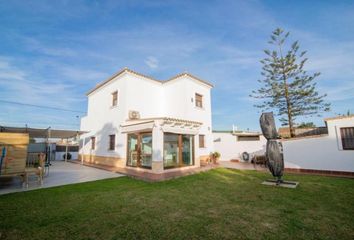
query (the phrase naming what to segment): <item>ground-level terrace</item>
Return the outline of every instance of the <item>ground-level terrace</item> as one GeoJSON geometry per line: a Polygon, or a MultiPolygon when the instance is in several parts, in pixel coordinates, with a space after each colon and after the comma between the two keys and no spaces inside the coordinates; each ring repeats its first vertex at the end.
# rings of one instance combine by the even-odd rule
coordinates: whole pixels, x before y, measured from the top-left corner
{"type": "Polygon", "coordinates": [[[74,164],[70,162],[60,161],[51,161],[51,166],[46,171],[42,184],[40,184],[35,176],[31,176],[30,179],[28,188],[24,187],[20,177],[2,177],[0,183],[0,195],[9,193],[27,191],[32,190],[52,187],[86,182],[99,180],[118,177],[125,176],[122,174],[110,171],[107,171],[78,164],[74,164]]]}

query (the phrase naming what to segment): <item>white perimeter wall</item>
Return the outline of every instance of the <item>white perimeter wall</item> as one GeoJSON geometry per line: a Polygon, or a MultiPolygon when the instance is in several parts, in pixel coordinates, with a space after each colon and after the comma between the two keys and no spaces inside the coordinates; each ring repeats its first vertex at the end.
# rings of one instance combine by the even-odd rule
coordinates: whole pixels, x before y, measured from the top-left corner
{"type": "Polygon", "coordinates": [[[284,159],[286,168],[296,168],[320,170],[343,171],[354,172],[354,150],[343,150],[340,133],[340,127],[354,127],[354,118],[344,119],[332,120],[327,122],[328,128],[328,136],[308,138],[296,139],[283,141],[284,159]]]}
{"type": "Polygon", "coordinates": [[[213,132],[214,144],[214,150],[220,152],[221,156],[220,161],[227,161],[236,159],[241,160],[241,154],[246,151],[251,154],[256,154],[260,155],[265,153],[266,139],[261,135],[259,141],[237,141],[237,137],[229,133],[221,133],[213,132]]]}

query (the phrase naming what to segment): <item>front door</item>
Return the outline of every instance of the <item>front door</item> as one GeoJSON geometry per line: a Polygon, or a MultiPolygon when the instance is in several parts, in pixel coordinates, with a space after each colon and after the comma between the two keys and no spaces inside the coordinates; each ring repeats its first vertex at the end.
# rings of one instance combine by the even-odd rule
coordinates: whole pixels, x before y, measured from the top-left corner
{"type": "Polygon", "coordinates": [[[130,133],[132,134],[128,134],[127,149],[127,166],[135,167],[150,168],[151,168],[152,156],[152,133],[130,133]]]}

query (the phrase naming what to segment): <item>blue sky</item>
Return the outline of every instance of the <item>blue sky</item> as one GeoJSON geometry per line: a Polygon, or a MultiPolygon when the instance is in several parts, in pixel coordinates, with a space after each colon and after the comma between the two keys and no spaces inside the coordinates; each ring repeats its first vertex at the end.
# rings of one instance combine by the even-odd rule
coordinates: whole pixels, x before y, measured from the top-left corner
{"type": "Polygon", "coordinates": [[[187,71],[213,83],[215,87],[212,91],[213,123],[214,129],[231,129],[232,123],[243,129],[258,130],[259,110],[253,107],[255,100],[249,97],[251,91],[258,88],[261,66],[258,61],[263,57],[271,31],[278,26],[291,32],[290,40],[299,40],[301,48],[308,51],[309,60],[306,69],[310,72],[319,71],[323,74],[317,79],[319,92],[328,94],[327,100],[332,104],[332,111],[319,117],[309,117],[298,121],[312,121],[319,125],[323,125],[323,117],[332,116],[350,111],[354,114],[354,1],[157,1],[14,1],[0,1],[0,100],[13,101],[81,111],[76,113],[23,106],[0,102],[0,125],[43,127],[53,126],[57,128],[76,129],[79,125],[79,117],[86,113],[86,92],[97,84],[123,67],[127,67],[147,75],[163,80],[183,71],[187,71]]]}

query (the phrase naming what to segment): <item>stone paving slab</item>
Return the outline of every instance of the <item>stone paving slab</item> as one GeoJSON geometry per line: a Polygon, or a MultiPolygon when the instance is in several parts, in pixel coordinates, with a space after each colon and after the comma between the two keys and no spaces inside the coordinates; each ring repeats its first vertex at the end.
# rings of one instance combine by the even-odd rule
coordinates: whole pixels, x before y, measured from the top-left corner
{"type": "Polygon", "coordinates": [[[59,161],[52,161],[52,165],[50,168],[49,175],[44,178],[44,181],[42,186],[36,181],[36,177],[34,176],[30,178],[29,187],[27,188],[22,186],[21,179],[18,177],[0,178],[0,195],[15,192],[27,191],[31,190],[65,185],[69,184],[80,183],[98,180],[112,178],[120,177],[125,175],[101,169],[99,169],[81,165],[82,164],[74,164],[69,162],[59,161]]]}

